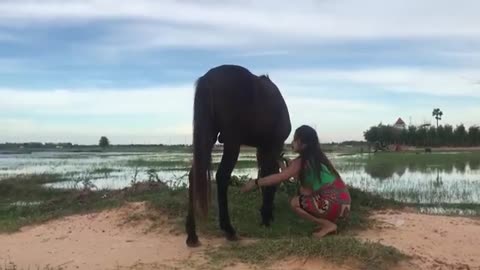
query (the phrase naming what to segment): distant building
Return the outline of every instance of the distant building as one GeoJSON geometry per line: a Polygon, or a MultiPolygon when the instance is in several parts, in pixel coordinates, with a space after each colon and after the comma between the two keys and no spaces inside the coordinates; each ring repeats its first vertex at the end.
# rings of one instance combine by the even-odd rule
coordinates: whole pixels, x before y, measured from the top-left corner
{"type": "Polygon", "coordinates": [[[398,118],[398,119],[394,125],[392,126],[395,128],[401,129],[405,129],[406,127],[406,123],[400,118],[398,118]]]}

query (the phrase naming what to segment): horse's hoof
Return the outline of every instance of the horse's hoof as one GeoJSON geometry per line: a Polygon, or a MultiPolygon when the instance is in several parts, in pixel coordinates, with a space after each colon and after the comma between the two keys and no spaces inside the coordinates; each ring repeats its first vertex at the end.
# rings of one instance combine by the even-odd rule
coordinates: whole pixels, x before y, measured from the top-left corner
{"type": "Polygon", "coordinates": [[[238,241],[239,239],[239,237],[235,234],[226,234],[226,239],[229,241],[238,241]]]}
{"type": "Polygon", "coordinates": [[[191,237],[187,238],[186,243],[188,247],[192,248],[199,247],[201,244],[198,239],[198,237],[194,237],[190,238],[191,237]]]}
{"type": "Polygon", "coordinates": [[[268,218],[270,219],[266,219],[262,220],[261,225],[261,226],[270,227],[273,220],[273,218],[268,218]]]}

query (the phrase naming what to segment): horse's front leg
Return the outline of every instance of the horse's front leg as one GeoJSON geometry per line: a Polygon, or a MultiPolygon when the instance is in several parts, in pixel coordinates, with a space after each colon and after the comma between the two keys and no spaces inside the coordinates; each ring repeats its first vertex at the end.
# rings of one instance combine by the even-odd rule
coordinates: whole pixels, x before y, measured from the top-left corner
{"type": "MultiPolygon", "coordinates": [[[[274,208],[274,200],[277,186],[270,186],[266,187],[262,187],[262,205],[260,210],[262,221],[262,225],[269,227],[274,218],[273,214],[274,208]]],[[[260,150],[257,154],[257,160],[260,167],[259,176],[264,177],[269,175],[274,174],[279,172],[279,167],[277,159],[275,153],[271,151],[260,150]]]]}
{"type": "Polygon", "coordinates": [[[218,203],[219,215],[220,227],[225,233],[227,240],[237,240],[236,232],[230,222],[229,212],[228,207],[228,188],[230,181],[231,175],[238,159],[239,154],[240,150],[240,145],[234,144],[229,144],[225,143],[224,148],[223,156],[217,171],[216,175],[217,187],[218,203]]]}

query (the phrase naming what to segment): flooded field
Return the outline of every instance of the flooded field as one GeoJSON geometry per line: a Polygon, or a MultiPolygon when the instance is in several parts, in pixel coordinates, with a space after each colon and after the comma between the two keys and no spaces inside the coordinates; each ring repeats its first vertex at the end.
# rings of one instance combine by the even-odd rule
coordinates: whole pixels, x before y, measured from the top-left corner
{"type": "MultiPolygon", "coordinates": [[[[422,211],[436,213],[444,211],[437,205],[454,204],[478,204],[480,200],[480,152],[475,152],[443,153],[393,153],[342,155],[335,153],[328,154],[346,182],[352,186],[402,202],[423,205],[422,211]]],[[[190,166],[192,157],[191,153],[177,152],[101,153],[36,152],[29,154],[16,154],[0,155],[0,180],[23,175],[40,174],[57,174],[63,180],[44,185],[55,188],[82,188],[86,186],[97,189],[119,189],[129,186],[134,182],[153,180],[161,180],[172,186],[188,185],[187,173],[190,166]]],[[[233,174],[237,176],[256,177],[257,174],[255,152],[242,152],[233,174]]],[[[221,153],[213,153],[214,169],[219,162],[221,153]]],[[[453,213],[469,213],[460,209],[448,209],[453,213]]],[[[291,152],[288,157],[295,157],[291,152]]]]}

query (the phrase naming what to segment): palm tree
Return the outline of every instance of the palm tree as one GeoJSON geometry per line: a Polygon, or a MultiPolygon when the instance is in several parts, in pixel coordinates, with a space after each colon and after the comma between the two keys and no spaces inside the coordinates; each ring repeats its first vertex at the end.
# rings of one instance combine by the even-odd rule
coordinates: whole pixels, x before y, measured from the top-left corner
{"type": "Polygon", "coordinates": [[[443,113],[439,108],[435,108],[432,113],[432,116],[434,116],[436,120],[436,125],[438,129],[438,121],[442,119],[441,118],[443,114],[443,113]]]}

